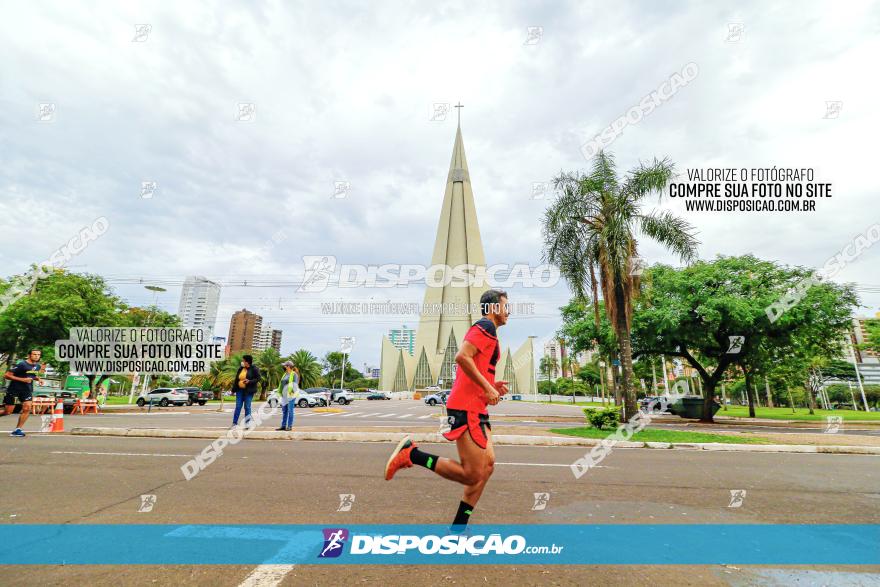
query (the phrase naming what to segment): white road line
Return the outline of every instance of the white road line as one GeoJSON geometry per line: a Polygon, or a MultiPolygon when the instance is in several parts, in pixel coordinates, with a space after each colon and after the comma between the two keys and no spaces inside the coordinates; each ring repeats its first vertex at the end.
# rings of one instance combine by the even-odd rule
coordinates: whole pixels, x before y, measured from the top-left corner
{"type": "Polygon", "coordinates": [[[350,412],[339,417],[350,417],[359,414],[359,412],[350,412]]]}
{"type": "Polygon", "coordinates": [[[336,416],[340,415],[338,413],[330,412],[328,413],[323,413],[319,415],[322,417],[336,416]]]}
{"type": "Polygon", "coordinates": [[[51,454],[70,454],[93,455],[131,456],[144,456],[167,457],[188,457],[192,455],[174,454],[152,453],[129,453],[107,452],[96,452],[74,451],[51,451],[51,454]]]}
{"type": "Polygon", "coordinates": [[[259,565],[251,572],[238,587],[274,587],[282,582],[284,578],[296,565],[259,565]]]}
{"type": "Polygon", "coordinates": [[[377,412],[379,413],[365,413],[359,416],[360,418],[364,418],[373,416],[377,416],[381,414],[381,412],[377,412]]]}
{"type": "Polygon", "coordinates": [[[393,413],[383,414],[385,415],[380,415],[379,418],[385,418],[392,417],[396,415],[396,413],[392,412],[393,413]]]}
{"type": "Polygon", "coordinates": [[[430,418],[434,416],[433,414],[429,414],[427,415],[419,416],[418,419],[426,419],[430,418]]]}
{"type": "MultiPolygon", "coordinates": [[[[569,468],[572,466],[568,464],[544,463],[534,463],[512,462],[496,462],[495,465],[518,466],[530,466],[553,467],[564,467],[569,468]]],[[[594,465],[589,468],[607,468],[609,467],[598,465],[594,465]]]]}
{"type": "Polygon", "coordinates": [[[408,418],[414,415],[415,414],[404,414],[400,416],[399,415],[398,419],[408,418]]]}

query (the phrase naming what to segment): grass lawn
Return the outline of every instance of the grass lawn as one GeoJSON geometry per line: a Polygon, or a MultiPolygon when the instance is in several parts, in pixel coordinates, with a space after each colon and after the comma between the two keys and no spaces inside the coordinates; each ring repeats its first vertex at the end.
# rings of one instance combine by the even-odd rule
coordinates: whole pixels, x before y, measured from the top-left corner
{"type": "MultiPolygon", "coordinates": [[[[755,417],[769,419],[784,420],[825,421],[828,416],[839,416],[846,420],[871,420],[880,422],[880,412],[870,412],[850,410],[814,410],[814,415],[810,415],[807,408],[795,408],[795,414],[789,407],[779,408],[755,407],[755,417]]],[[[715,416],[726,416],[742,418],[748,418],[748,406],[728,406],[728,410],[720,409],[715,416]]]]}
{"type": "MultiPolygon", "coordinates": [[[[754,436],[736,436],[696,432],[656,429],[647,428],[633,435],[630,440],[646,442],[675,442],[708,443],[755,444],[766,444],[771,442],[767,439],[754,436]]],[[[551,432],[577,437],[603,439],[613,434],[614,430],[601,430],[590,427],[581,428],[572,428],[550,429],[551,432]]]]}
{"type": "MultiPolygon", "coordinates": [[[[603,404],[600,402],[596,402],[578,401],[573,404],[570,400],[553,400],[552,402],[542,401],[535,402],[531,400],[523,400],[529,403],[547,404],[552,403],[552,404],[569,405],[583,406],[594,407],[602,407],[603,404]]],[[[614,402],[609,402],[608,405],[612,406],[614,402]]]]}

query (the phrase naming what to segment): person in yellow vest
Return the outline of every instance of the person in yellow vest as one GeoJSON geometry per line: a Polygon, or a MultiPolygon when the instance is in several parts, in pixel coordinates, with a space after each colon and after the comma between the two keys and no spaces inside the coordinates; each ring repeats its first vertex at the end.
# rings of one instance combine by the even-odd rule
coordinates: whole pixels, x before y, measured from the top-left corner
{"type": "Polygon", "coordinates": [[[294,419],[294,409],[296,401],[296,397],[299,390],[299,374],[293,363],[288,360],[282,364],[286,371],[285,375],[283,376],[279,386],[281,398],[282,412],[282,421],[278,431],[291,431],[294,419]]]}

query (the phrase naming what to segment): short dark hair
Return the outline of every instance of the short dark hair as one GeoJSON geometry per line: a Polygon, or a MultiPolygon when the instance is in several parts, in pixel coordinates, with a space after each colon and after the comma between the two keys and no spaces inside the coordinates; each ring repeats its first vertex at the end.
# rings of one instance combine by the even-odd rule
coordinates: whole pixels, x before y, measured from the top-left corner
{"type": "Polygon", "coordinates": [[[253,356],[251,355],[245,354],[247,355],[243,355],[242,360],[250,364],[253,364],[253,356]]]}
{"type": "Polygon", "coordinates": [[[500,303],[501,297],[507,298],[508,296],[507,292],[499,289],[489,289],[481,295],[480,301],[481,315],[486,316],[489,312],[491,305],[500,303]]]}
{"type": "Polygon", "coordinates": [[[42,354],[42,349],[36,348],[34,348],[30,350],[28,354],[30,354],[34,352],[38,352],[42,354]]]}

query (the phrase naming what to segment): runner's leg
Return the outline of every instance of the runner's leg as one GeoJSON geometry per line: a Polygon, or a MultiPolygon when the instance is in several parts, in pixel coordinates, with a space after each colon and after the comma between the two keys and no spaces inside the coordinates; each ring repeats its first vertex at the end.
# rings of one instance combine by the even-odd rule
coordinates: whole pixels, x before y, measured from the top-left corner
{"type": "MultiPolygon", "coordinates": [[[[486,430],[487,446],[486,450],[480,449],[483,458],[482,464],[480,468],[482,472],[480,481],[474,485],[465,485],[464,494],[462,500],[472,506],[476,505],[480,498],[487,482],[493,473],[495,461],[494,448],[492,442],[491,431],[486,430]]],[[[466,438],[475,446],[479,447],[473,441],[468,433],[463,435],[459,440],[466,438]]]]}
{"type": "Polygon", "coordinates": [[[466,431],[456,441],[458,451],[461,462],[443,457],[439,458],[434,472],[447,479],[461,483],[467,486],[475,486],[481,482],[485,473],[485,468],[487,460],[486,455],[487,450],[481,449],[466,431]]]}
{"type": "Polygon", "coordinates": [[[22,429],[25,423],[28,418],[31,407],[31,401],[26,401],[22,403],[22,409],[18,421],[17,428],[22,429]]]}

